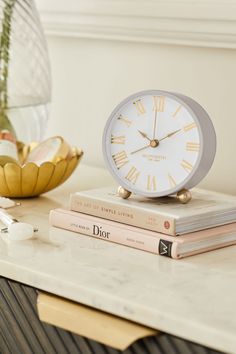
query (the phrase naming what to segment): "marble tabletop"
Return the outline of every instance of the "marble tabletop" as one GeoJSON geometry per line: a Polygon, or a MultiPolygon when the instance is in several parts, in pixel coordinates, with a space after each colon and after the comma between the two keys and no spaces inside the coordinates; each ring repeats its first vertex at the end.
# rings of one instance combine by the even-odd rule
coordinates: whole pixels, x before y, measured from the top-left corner
{"type": "Polygon", "coordinates": [[[22,206],[14,210],[14,215],[23,221],[34,223],[39,229],[39,233],[35,239],[22,242],[9,242],[4,234],[0,236],[0,275],[96,308],[216,349],[229,353],[236,353],[236,246],[230,247],[177,261],[147,253],[119,245],[62,230],[49,228],[48,221],[49,209],[68,206],[70,192],[112,184],[112,179],[105,170],[81,165],[71,179],[63,186],[41,197],[22,201],[22,206]]]}

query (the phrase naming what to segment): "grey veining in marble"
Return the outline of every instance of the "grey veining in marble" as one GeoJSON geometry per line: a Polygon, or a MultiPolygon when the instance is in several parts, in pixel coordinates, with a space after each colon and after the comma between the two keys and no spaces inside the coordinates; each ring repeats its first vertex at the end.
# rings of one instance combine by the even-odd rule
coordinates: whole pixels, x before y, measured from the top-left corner
{"type": "Polygon", "coordinates": [[[69,183],[44,197],[23,201],[23,206],[18,208],[14,215],[25,221],[34,222],[40,229],[39,233],[35,239],[22,242],[8,242],[6,234],[0,237],[0,275],[4,276],[53,293],[138,322],[225,352],[236,353],[236,246],[223,249],[177,261],[96,239],[62,230],[52,228],[48,231],[48,210],[68,204],[68,194],[76,190],[94,187],[93,176],[97,175],[96,186],[103,186],[111,180],[105,171],[81,166],[77,173],[69,183]]]}

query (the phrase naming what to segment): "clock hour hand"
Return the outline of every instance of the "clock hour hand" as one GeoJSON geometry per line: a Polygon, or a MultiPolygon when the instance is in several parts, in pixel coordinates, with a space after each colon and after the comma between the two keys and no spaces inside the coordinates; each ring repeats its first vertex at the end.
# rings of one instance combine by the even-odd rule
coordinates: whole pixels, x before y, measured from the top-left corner
{"type": "Polygon", "coordinates": [[[147,139],[151,142],[151,140],[147,135],[146,133],[139,130],[138,131],[142,136],[143,137],[147,139]]]}
{"type": "Polygon", "coordinates": [[[164,138],[159,139],[159,142],[163,140],[171,137],[176,134],[183,129],[179,129],[175,131],[170,133],[163,137],[164,138]]]}
{"type": "Polygon", "coordinates": [[[150,147],[154,148],[158,146],[159,145],[159,141],[157,139],[153,139],[155,140],[149,138],[146,133],[145,133],[141,131],[138,132],[145,138],[148,139],[150,143],[150,147]]]}

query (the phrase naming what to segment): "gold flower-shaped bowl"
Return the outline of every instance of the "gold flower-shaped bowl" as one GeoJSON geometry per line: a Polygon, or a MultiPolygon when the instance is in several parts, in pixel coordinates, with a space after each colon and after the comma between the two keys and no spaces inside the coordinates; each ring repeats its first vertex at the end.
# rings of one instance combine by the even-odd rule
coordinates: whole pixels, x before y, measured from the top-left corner
{"type": "Polygon", "coordinates": [[[21,166],[16,163],[8,163],[3,166],[0,166],[0,195],[6,197],[22,198],[29,197],[38,196],[55,188],[60,185],[68,179],[79,163],[83,155],[83,151],[73,147],[71,157],[68,159],[62,159],[56,163],[48,162],[42,163],[39,167],[34,163],[26,163],[25,165],[21,166]]]}

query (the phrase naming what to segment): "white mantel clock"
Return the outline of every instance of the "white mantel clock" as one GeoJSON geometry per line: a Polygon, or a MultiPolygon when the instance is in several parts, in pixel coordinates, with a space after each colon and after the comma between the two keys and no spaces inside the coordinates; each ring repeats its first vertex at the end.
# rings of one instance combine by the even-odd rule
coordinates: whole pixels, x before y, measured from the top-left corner
{"type": "Polygon", "coordinates": [[[133,193],[153,198],[177,194],[178,199],[183,203],[187,203],[191,198],[190,189],[199,183],[208,172],[212,165],[216,150],[216,134],[212,123],[206,111],[195,101],[191,98],[180,94],[157,90],[149,90],[133,94],[122,101],[112,112],[105,127],[103,137],[103,150],[106,163],[108,168],[115,179],[120,184],[119,195],[126,199],[133,193]]]}

